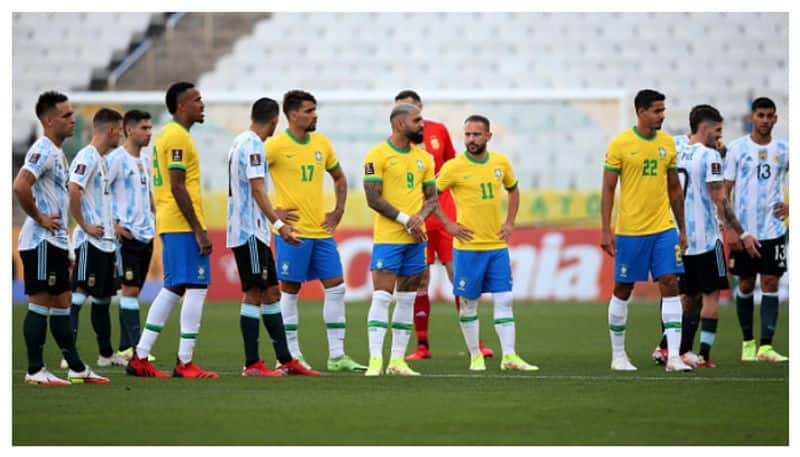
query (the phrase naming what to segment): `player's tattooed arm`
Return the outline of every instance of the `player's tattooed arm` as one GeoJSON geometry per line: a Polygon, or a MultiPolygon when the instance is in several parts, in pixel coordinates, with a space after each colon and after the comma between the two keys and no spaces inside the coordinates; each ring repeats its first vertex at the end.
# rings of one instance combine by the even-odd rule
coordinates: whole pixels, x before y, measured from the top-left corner
{"type": "Polygon", "coordinates": [[[667,182],[669,201],[676,224],[678,226],[680,243],[681,247],[684,252],[688,246],[686,237],[684,207],[684,197],[682,188],[677,171],[669,171],[667,177],[667,182]]]}
{"type": "Polygon", "coordinates": [[[429,215],[433,213],[438,206],[438,195],[434,184],[427,184],[423,186],[423,192],[424,196],[423,207],[418,214],[424,221],[429,215]]]}
{"type": "Polygon", "coordinates": [[[388,218],[394,221],[400,212],[395,208],[382,197],[382,191],[383,183],[378,181],[367,181],[363,183],[368,205],[371,209],[388,218]]]}
{"type": "Polygon", "coordinates": [[[712,182],[707,184],[710,193],[717,210],[718,218],[723,222],[727,229],[732,230],[736,235],[736,237],[729,237],[728,241],[734,250],[741,250],[743,247],[752,257],[760,257],[759,248],[760,244],[752,234],[747,234],[736,216],[731,206],[728,196],[726,184],[722,181],[712,182]]]}
{"type": "Polygon", "coordinates": [[[185,170],[174,168],[169,169],[171,188],[171,192],[181,212],[195,234],[196,240],[200,248],[201,255],[206,255],[211,253],[212,245],[208,237],[207,233],[202,227],[197,217],[188,192],[185,185],[185,180],[186,174],[185,170]]]}

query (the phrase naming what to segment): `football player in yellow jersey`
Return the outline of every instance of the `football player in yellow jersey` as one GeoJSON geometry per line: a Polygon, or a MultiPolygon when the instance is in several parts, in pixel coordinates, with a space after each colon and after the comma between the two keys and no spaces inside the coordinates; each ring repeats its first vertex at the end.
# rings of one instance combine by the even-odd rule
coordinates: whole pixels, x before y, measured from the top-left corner
{"type": "Polygon", "coordinates": [[[410,104],[397,104],[392,110],[389,118],[393,132],[388,139],[372,148],[365,157],[363,182],[368,206],[375,211],[372,255],[370,268],[374,287],[372,300],[368,315],[368,331],[370,360],[366,376],[380,376],[383,366],[382,350],[385,333],[389,325],[389,308],[395,286],[397,303],[392,318],[392,354],[385,374],[408,376],[420,375],[406,364],[404,356],[413,326],[413,304],[426,264],[425,260],[426,240],[424,221],[439,205],[435,189],[434,164],[431,155],[414,145],[423,142],[423,119],[419,108],[410,104]]]}
{"type": "Polygon", "coordinates": [[[173,377],[204,378],[219,378],[217,374],[200,368],[192,362],[195,342],[199,332],[203,306],[210,280],[210,255],[212,246],[207,235],[200,192],[200,169],[199,158],[189,131],[193,124],[204,122],[204,106],[200,92],[190,82],[178,82],[170,86],[166,94],[166,105],[173,119],[160,130],[155,139],[153,158],[154,174],[153,178],[154,198],[156,209],[156,229],[162,241],[164,285],[149,309],[144,330],[140,338],[134,356],[126,368],[129,374],[148,377],[168,377],[148,362],[148,355],[174,305],[184,296],[180,318],[181,330],[177,364],[173,372],[173,377]]]}
{"type": "Polygon", "coordinates": [[[647,281],[649,276],[658,281],[662,298],[662,318],[668,345],[667,371],[687,371],[692,369],[679,358],[682,311],[676,275],[684,272],[682,255],[686,248],[683,194],[677,171],[675,143],[671,136],[660,130],[665,116],[665,96],[657,91],[646,89],[638,92],[634,101],[637,118],[637,125],[615,136],[608,145],[601,195],[601,247],[615,259],[614,272],[615,284],[608,311],[608,321],[612,350],[611,370],[628,371],[636,370],[625,352],[625,336],[627,309],[635,281],[647,281]],[[611,216],[617,180],[622,183],[615,237],[611,230],[611,216]]]}
{"type": "Polygon", "coordinates": [[[494,304],[494,324],[501,343],[503,355],[500,366],[501,370],[536,371],[539,367],[527,363],[515,353],[515,327],[513,307],[511,264],[507,242],[512,232],[520,201],[518,181],[506,156],[487,149],[487,144],[492,136],[489,119],[480,115],[471,115],[465,120],[464,129],[465,152],[444,164],[437,179],[436,186],[439,193],[451,189],[456,206],[457,224],[455,228],[443,212],[437,211],[437,216],[446,221],[445,225],[454,236],[454,275],[453,294],[462,298],[459,313],[460,324],[471,357],[469,370],[482,371],[486,369],[483,355],[479,345],[478,300],[483,292],[492,293],[494,304]],[[502,217],[500,191],[502,186],[509,194],[507,215],[502,217]]]}
{"type": "Polygon", "coordinates": [[[354,361],[344,351],[345,329],[345,288],[341,261],[333,234],[343,215],[347,191],[347,183],[332,146],[326,136],[315,132],[317,123],[316,100],[311,93],[293,89],[284,95],[282,108],[289,125],[285,131],[270,138],[264,145],[269,172],[275,188],[275,209],[282,223],[292,223],[297,230],[298,245],[289,243],[281,237],[275,237],[277,275],[281,285],[281,310],[288,343],[292,356],[309,370],[311,365],[303,358],[298,339],[298,300],[302,282],[319,279],[324,289],[323,317],[326,325],[329,353],[327,367],[328,371],[365,371],[367,367],[354,361]],[[333,180],[336,202],[334,210],[327,212],[323,206],[323,171],[327,171],[333,180]]]}

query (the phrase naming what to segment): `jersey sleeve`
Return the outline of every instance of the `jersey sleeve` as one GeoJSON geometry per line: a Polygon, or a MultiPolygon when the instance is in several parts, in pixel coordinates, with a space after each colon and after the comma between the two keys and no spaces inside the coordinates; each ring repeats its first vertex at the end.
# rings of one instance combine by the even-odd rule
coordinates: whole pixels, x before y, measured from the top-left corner
{"type": "Polygon", "coordinates": [[[264,178],[265,174],[265,165],[266,157],[264,151],[264,149],[256,140],[245,142],[237,152],[239,155],[238,160],[244,159],[246,162],[246,176],[248,180],[259,178],[264,178]]]}
{"type": "Polygon", "coordinates": [[[51,151],[45,148],[39,149],[30,149],[26,155],[23,168],[32,173],[37,180],[45,171],[52,167],[53,155],[51,151]]]}
{"type": "Polygon", "coordinates": [[[383,156],[380,152],[379,148],[372,148],[367,154],[364,161],[363,180],[365,182],[383,182],[383,173],[384,163],[383,156]]]}
{"type": "Polygon", "coordinates": [[[709,156],[708,157],[705,173],[705,182],[718,182],[723,180],[723,170],[721,157],[718,151],[709,149],[708,152],[709,156]]]}
{"type": "Polygon", "coordinates": [[[507,191],[512,191],[517,188],[518,184],[518,180],[513,171],[510,161],[504,156],[503,163],[503,184],[507,191]]]}
{"type": "Polygon", "coordinates": [[[75,183],[83,189],[85,189],[88,179],[95,164],[90,155],[84,150],[77,155],[70,166],[70,177],[69,182],[75,183]]]}
{"type": "Polygon", "coordinates": [[[613,140],[609,144],[607,149],[605,163],[603,169],[618,173],[622,171],[622,156],[617,142],[613,140]]]}
{"type": "Polygon", "coordinates": [[[425,170],[423,176],[423,186],[434,185],[436,184],[435,168],[435,164],[431,155],[426,153],[424,157],[425,170]]]}
{"type": "Polygon", "coordinates": [[[332,146],[329,140],[328,141],[326,137],[326,147],[327,151],[325,163],[325,168],[327,172],[331,172],[337,169],[340,165],[338,159],[332,146]]]}
{"type": "Polygon", "coordinates": [[[677,171],[677,152],[674,140],[672,137],[669,137],[666,145],[667,153],[667,172],[673,172],[677,171]]]}
{"type": "Polygon", "coordinates": [[[193,152],[188,134],[184,135],[170,135],[165,142],[165,147],[168,161],[167,164],[167,169],[180,169],[186,171],[187,167],[187,163],[191,160],[190,156],[193,152]]]}
{"type": "Polygon", "coordinates": [[[443,166],[442,166],[436,179],[436,187],[438,192],[443,192],[454,185],[453,178],[453,167],[452,162],[445,162],[443,166]]]}
{"type": "Polygon", "coordinates": [[[729,148],[726,157],[724,164],[724,168],[723,172],[724,179],[728,181],[736,181],[737,168],[738,164],[737,157],[737,148],[729,148]]]}

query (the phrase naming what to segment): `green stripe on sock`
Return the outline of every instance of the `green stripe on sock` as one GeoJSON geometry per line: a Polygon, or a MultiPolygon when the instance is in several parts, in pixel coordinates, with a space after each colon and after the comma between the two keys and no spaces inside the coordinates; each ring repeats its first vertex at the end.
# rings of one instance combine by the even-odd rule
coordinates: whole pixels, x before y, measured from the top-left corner
{"type": "Polygon", "coordinates": [[[325,323],[327,329],[345,329],[346,327],[346,323],[344,322],[334,322],[330,323],[325,323]]]}
{"type": "Polygon", "coordinates": [[[624,332],[626,328],[626,326],[624,325],[619,325],[609,324],[608,326],[609,330],[616,332],[624,332]]]}
{"type": "Polygon", "coordinates": [[[665,329],[681,329],[681,322],[679,321],[671,321],[669,322],[665,322],[664,325],[665,329]]]}
{"type": "Polygon", "coordinates": [[[196,339],[198,335],[197,333],[181,333],[180,336],[181,338],[188,339],[196,339]]]}
{"type": "Polygon", "coordinates": [[[499,318],[494,320],[494,325],[501,324],[514,323],[514,318],[512,317],[508,317],[510,318],[499,318]]]}
{"type": "Polygon", "coordinates": [[[299,326],[298,324],[284,324],[284,329],[287,331],[297,331],[299,326]]]}
{"type": "Polygon", "coordinates": [[[379,321],[368,321],[368,327],[377,327],[386,328],[388,327],[388,323],[387,322],[379,321]]]}
{"type": "Polygon", "coordinates": [[[163,326],[159,326],[154,324],[146,323],[144,327],[145,327],[146,330],[148,330],[161,333],[160,332],[163,328],[163,326]]]}
{"type": "Polygon", "coordinates": [[[407,323],[392,322],[391,327],[392,329],[407,330],[409,331],[413,330],[413,324],[410,323],[406,324],[407,323]]]}
{"type": "Polygon", "coordinates": [[[462,316],[459,318],[460,322],[470,322],[478,320],[478,315],[473,315],[475,316],[462,316]]]}

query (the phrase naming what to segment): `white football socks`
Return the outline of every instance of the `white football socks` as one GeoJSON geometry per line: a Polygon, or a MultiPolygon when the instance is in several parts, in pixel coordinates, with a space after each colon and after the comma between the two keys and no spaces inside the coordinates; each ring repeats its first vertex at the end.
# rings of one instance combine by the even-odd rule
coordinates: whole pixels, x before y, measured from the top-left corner
{"type": "Polygon", "coordinates": [[[345,306],[344,302],[345,290],[344,283],[325,289],[325,295],[323,307],[323,317],[326,327],[330,359],[338,358],[344,355],[345,321],[345,306]]]}
{"type": "Polygon", "coordinates": [[[625,335],[628,305],[631,299],[623,300],[618,298],[612,294],[608,309],[608,325],[612,349],[612,357],[625,356],[625,335]]]}
{"type": "Polygon", "coordinates": [[[370,357],[377,357],[382,356],[382,352],[385,334],[388,326],[388,320],[389,314],[388,310],[393,298],[390,293],[382,290],[377,290],[373,292],[372,300],[368,314],[368,329],[369,349],[370,357]]]}
{"type": "Polygon", "coordinates": [[[184,364],[191,362],[197,337],[199,333],[204,301],[208,290],[204,288],[193,288],[185,290],[185,298],[181,310],[180,323],[181,333],[178,354],[179,361],[184,364]]]}
{"type": "Polygon", "coordinates": [[[398,292],[396,294],[397,303],[392,318],[392,337],[391,358],[404,358],[410,336],[413,329],[413,306],[416,296],[416,291],[410,292],[398,292]]]}
{"type": "Polygon", "coordinates": [[[167,319],[175,304],[180,300],[180,296],[165,288],[162,288],[152,303],[148,311],[145,325],[136,349],[137,356],[141,359],[147,358],[167,319]]]}
{"type": "Polygon", "coordinates": [[[511,291],[505,292],[493,293],[494,309],[494,325],[501,344],[503,355],[515,354],[515,324],[513,314],[513,295],[511,291]]]}
{"type": "Polygon", "coordinates": [[[303,357],[299,346],[298,333],[299,327],[298,322],[299,318],[298,311],[298,304],[299,294],[290,294],[285,292],[281,292],[281,297],[280,301],[281,307],[281,312],[284,325],[287,342],[291,355],[296,358],[303,357]]]}
{"type": "Polygon", "coordinates": [[[671,297],[662,297],[662,320],[665,329],[664,332],[667,338],[668,353],[668,357],[678,357],[680,347],[682,328],[681,330],[682,312],[682,306],[679,297],[675,296],[671,297]]]}
{"type": "Polygon", "coordinates": [[[468,299],[462,297],[460,301],[461,305],[459,312],[459,320],[463,335],[470,355],[474,356],[480,354],[479,343],[479,321],[477,312],[478,308],[478,299],[468,299]]]}

